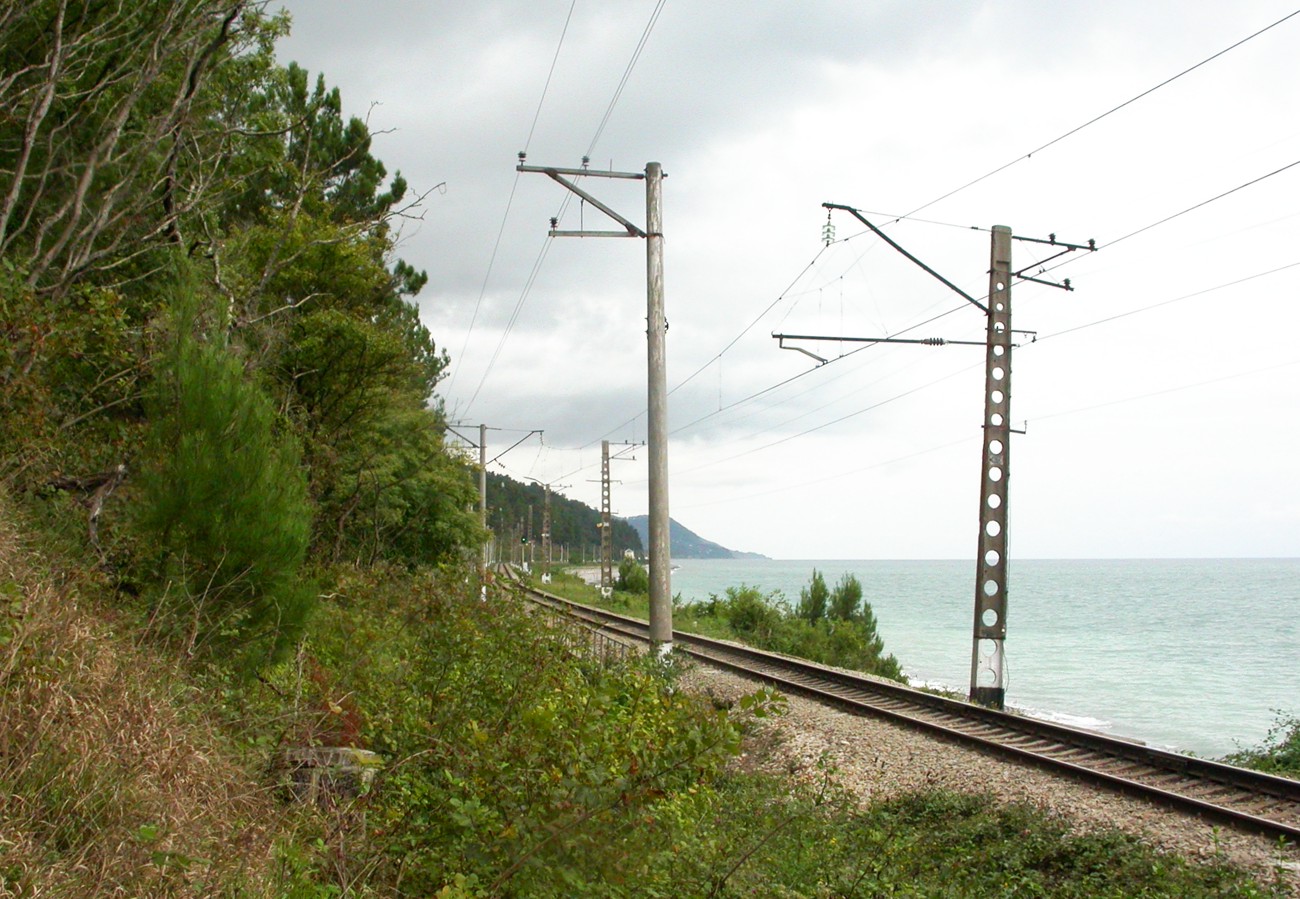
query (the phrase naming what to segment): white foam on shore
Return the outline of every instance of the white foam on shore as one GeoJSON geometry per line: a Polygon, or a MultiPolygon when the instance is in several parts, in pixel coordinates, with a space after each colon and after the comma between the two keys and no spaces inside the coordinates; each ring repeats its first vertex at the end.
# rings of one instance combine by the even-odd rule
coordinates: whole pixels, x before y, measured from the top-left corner
{"type": "MultiPolygon", "coordinates": [[[[1113,722],[1100,718],[1009,703],[1007,708],[1023,715],[1063,726],[1092,731],[1108,733],[1113,726],[1113,722]]],[[[967,691],[964,687],[960,689],[946,683],[921,679],[907,671],[910,685],[923,689],[928,689],[950,694],[965,695],[967,691]]]]}
{"type": "Polygon", "coordinates": [[[1106,733],[1110,731],[1113,726],[1113,722],[1103,719],[1082,715],[1040,709],[1022,706],[1013,705],[1009,706],[1021,714],[1051,723],[1073,728],[1106,733]]]}

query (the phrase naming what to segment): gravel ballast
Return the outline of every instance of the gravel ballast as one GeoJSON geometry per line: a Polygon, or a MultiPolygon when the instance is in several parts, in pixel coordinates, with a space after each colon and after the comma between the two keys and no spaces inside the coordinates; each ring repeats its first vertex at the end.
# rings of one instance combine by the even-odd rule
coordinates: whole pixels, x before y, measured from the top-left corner
{"type": "MultiPolygon", "coordinates": [[[[1300,852],[1293,846],[1283,851],[1274,841],[1215,824],[1143,800],[1096,788],[1021,762],[999,758],[881,719],[850,714],[796,695],[786,695],[786,713],[757,721],[750,754],[766,756],[749,761],[809,781],[824,777],[828,765],[839,784],[866,803],[918,790],[937,789],[989,795],[1002,802],[1028,803],[1063,819],[1077,832],[1117,829],[1133,835],[1158,850],[1173,853],[1192,861],[1223,862],[1250,871],[1263,883],[1281,882],[1300,894],[1300,852]]],[[[696,664],[683,674],[683,685],[729,705],[759,686],[737,675],[696,664]]]]}

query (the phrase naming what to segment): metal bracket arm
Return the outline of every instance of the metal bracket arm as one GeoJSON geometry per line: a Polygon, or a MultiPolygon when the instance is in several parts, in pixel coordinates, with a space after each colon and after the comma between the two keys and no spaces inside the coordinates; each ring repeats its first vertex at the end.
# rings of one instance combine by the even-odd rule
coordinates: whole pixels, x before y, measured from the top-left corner
{"type": "Polygon", "coordinates": [[[974,298],[913,255],[869,221],[855,208],[840,204],[822,203],[823,208],[847,211],[865,225],[874,233],[900,253],[962,297],[985,313],[989,311],[987,306],[974,298]]]}
{"type": "Polygon", "coordinates": [[[1028,237],[1025,236],[1013,235],[1011,239],[1024,242],[1030,242],[1062,247],[1069,251],[1080,250],[1097,251],[1096,240],[1091,238],[1086,245],[1074,244],[1057,240],[1055,234],[1051,234],[1048,239],[1028,237]]]}
{"type": "MultiPolygon", "coordinates": [[[[784,341],[787,335],[783,335],[773,334],[772,336],[779,341],[778,345],[779,349],[792,350],[803,354],[815,360],[821,365],[827,364],[828,360],[801,347],[793,346],[787,346],[784,341]]],[[[795,336],[791,335],[792,339],[795,336]]]]}
{"type": "Polygon", "coordinates": [[[517,167],[517,171],[525,173],[555,173],[580,177],[598,177],[635,180],[645,180],[645,174],[640,172],[618,172],[610,170],[596,170],[584,167],[580,168],[551,167],[547,166],[529,166],[521,163],[517,167]]]}
{"type": "Polygon", "coordinates": [[[1071,286],[1070,279],[1064,279],[1062,283],[1058,283],[1023,275],[1014,275],[1021,280],[1045,285],[1054,287],[1068,291],[1072,291],[1075,289],[1071,286]]]}
{"type": "Polygon", "coordinates": [[[802,340],[865,343],[894,343],[930,346],[962,345],[977,346],[985,346],[987,341],[976,341],[956,340],[936,337],[932,338],[867,337],[790,334],[772,333],[772,337],[780,341],[779,348],[786,349],[799,349],[795,347],[788,347],[784,345],[784,340],[802,340]]]}
{"type": "MultiPolygon", "coordinates": [[[[517,167],[518,172],[539,171],[545,174],[614,220],[626,229],[627,234],[623,235],[613,232],[573,232],[578,236],[612,236],[647,237],[646,232],[570,181],[560,175],[560,170],[553,168],[526,167],[521,165],[517,167]]],[[[573,236],[569,233],[558,232],[552,229],[552,236],[573,236]]],[[[575,170],[565,170],[570,173],[575,170]]],[[[583,174],[582,170],[576,170],[583,174]]]]}

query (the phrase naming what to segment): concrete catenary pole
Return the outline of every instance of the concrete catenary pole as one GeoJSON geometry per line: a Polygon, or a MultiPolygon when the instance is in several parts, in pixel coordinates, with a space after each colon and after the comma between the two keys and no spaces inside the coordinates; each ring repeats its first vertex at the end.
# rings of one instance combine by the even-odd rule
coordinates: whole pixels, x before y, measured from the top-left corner
{"type": "Polygon", "coordinates": [[[616,231],[558,229],[558,219],[552,219],[550,236],[607,237],[638,237],[647,240],[647,338],[649,474],[650,636],[662,655],[671,651],[672,643],[669,518],[668,497],[666,349],[667,321],[664,312],[663,238],[662,227],[662,183],[664,176],[660,162],[648,162],[643,174],[590,169],[586,156],[581,169],[525,165],[526,153],[521,151],[517,171],[545,174],[618,223],[624,230],[616,231]],[[646,226],[645,231],[572,181],[571,177],[645,180],[646,184],[646,226]]]}
{"type": "Polygon", "coordinates": [[[1011,365],[1011,228],[995,226],[992,233],[986,348],[986,380],[977,567],[970,695],[972,701],[1001,710],[1005,700],[1005,651],[1007,599],[1007,520],[1009,476],[1011,365]]]}
{"type": "Polygon", "coordinates": [[[651,642],[658,646],[661,655],[671,651],[672,645],[671,568],[667,436],[666,319],[664,301],[664,257],[662,225],[662,166],[657,162],[649,162],[646,167],[647,318],[649,505],[649,572],[650,590],[649,625],[651,642]]]}
{"type": "Polygon", "coordinates": [[[601,495],[601,519],[599,524],[600,532],[601,593],[606,598],[612,597],[613,587],[612,560],[612,521],[609,440],[602,440],[601,495]]]}
{"type": "Polygon", "coordinates": [[[544,497],[542,519],[542,531],[541,535],[542,547],[542,564],[543,568],[541,579],[543,584],[548,584],[552,581],[550,572],[552,550],[551,533],[550,494],[550,484],[544,484],[544,497]]]}
{"type": "Polygon", "coordinates": [[[479,424],[479,460],[480,464],[479,481],[480,505],[479,504],[480,523],[485,535],[485,541],[483,549],[483,563],[488,564],[490,540],[487,536],[487,474],[486,470],[487,460],[486,435],[487,429],[486,424],[479,424]]]}

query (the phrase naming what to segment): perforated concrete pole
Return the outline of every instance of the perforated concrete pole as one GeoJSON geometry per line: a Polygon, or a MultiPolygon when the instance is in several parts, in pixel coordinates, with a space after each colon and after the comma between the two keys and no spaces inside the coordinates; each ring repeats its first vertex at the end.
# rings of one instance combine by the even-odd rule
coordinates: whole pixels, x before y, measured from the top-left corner
{"type": "Polygon", "coordinates": [[[551,582],[551,560],[552,553],[551,530],[550,499],[550,484],[544,484],[544,496],[541,539],[542,543],[542,562],[543,568],[542,583],[547,584],[551,582]]]}
{"type": "Polygon", "coordinates": [[[970,696],[971,700],[1001,710],[1005,701],[1005,652],[1007,597],[1007,498],[1009,483],[1011,356],[1011,230],[1004,226],[994,226],[992,236],[988,319],[986,345],[986,385],[977,567],[970,696]]]}
{"type": "Polygon", "coordinates": [[[601,557],[601,593],[606,599],[612,595],[613,587],[612,560],[611,474],[610,469],[609,440],[602,440],[601,495],[601,519],[600,523],[601,557]]]}

